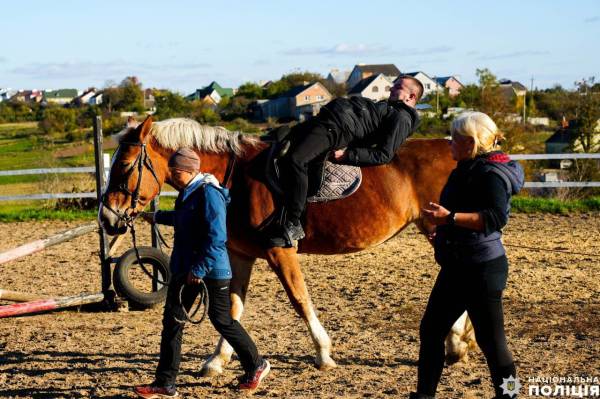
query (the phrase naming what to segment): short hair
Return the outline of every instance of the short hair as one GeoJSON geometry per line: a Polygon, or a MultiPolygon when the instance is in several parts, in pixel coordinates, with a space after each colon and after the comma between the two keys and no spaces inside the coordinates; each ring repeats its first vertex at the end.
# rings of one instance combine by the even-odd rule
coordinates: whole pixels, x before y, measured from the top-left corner
{"type": "Polygon", "coordinates": [[[420,100],[424,92],[424,87],[422,83],[416,78],[410,75],[401,75],[396,79],[396,83],[402,79],[403,80],[407,80],[411,81],[414,87],[416,87],[417,92],[415,93],[417,102],[420,100]]]}
{"type": "Polygon", "coordinates": [[[487,114],[480,112],[468,111],[460,114],[454,119],[451,125],[451,135],[458,134],[462,136],[472,137],[475,143],[471,157],[472,158],[478,155],[485,154],[499,149],[499,141],[503,140],[504,136],[495,123],[487,114]]]}

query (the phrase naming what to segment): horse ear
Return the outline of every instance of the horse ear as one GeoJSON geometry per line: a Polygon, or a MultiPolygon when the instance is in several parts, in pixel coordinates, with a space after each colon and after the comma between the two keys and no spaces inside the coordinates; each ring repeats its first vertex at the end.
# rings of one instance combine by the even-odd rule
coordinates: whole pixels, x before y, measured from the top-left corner
{"type": "Polygon", "coordinates": [[[152,118],[150,115],[136,128],[140,130],[140,142],[143,142],[148,134],[149,134],[152,123],[152,118]]]}

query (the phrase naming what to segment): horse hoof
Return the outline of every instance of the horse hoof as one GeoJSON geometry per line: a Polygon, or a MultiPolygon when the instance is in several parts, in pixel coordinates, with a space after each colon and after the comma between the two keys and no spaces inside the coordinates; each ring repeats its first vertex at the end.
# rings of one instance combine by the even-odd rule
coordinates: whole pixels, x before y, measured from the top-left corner
{"type": "Polygon", "coordinates": [[[327,359],[321,359],[316,361],[316,367],[321,371],[327,371],[337,367],[337,365],[334,360],[330,358],[325,358],[327,359]]]}
{"type": "Polygon", "coordinates": [[[203,377],[215,377],[223,373],[223,369],[221,367],[207,366],[203,366],[200,371],[200,375],[203,377]]]}

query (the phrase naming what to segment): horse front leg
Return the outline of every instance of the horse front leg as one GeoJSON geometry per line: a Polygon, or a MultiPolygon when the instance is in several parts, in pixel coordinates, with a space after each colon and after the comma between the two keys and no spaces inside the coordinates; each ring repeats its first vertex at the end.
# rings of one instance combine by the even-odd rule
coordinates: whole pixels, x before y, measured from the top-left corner
{"type": "Polygon", "coordinates": [[[300,267],[297,254],[295,248],[273,248],[267,251],[267,260],[272,269],[274,270],[282,284],[297,314],[304,320],[307,325],[317,353],[315,361],[316,366],[319,370],[324,371],[336,367],[336,364],[330,356],[331,346],[331,341],[327,333],[318,319],[314,310],[300,267]]]}
{"type": "MultiPolygon", "coordinates": [[[[229,255],[232,271],[232,279],[230,285],[231,307],[231,314],[233,319],[239,321],[243,313],[245,300],[253,266],[257,258],[249,258],[238,255],[230,251],[229,255]]],[[[234,350],[228,342],[221,336],[214,351],[201,367],[201,376],[215,376],[223,373],[223,368],[230,360],[234,350]]]]}

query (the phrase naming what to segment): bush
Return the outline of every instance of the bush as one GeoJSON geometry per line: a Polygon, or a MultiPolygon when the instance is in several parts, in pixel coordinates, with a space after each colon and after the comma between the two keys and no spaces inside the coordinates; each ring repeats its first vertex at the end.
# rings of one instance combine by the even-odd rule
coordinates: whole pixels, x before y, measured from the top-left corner
{"type": "Polygon", "coordinates": [[[39,126],[42,131],[47,134],[58,133],[64,133],[73,130],[77,127],[77,115],[76,110],[59,107],[49,107],[44,110],[43,119],[39,122],[39,126]]]}

